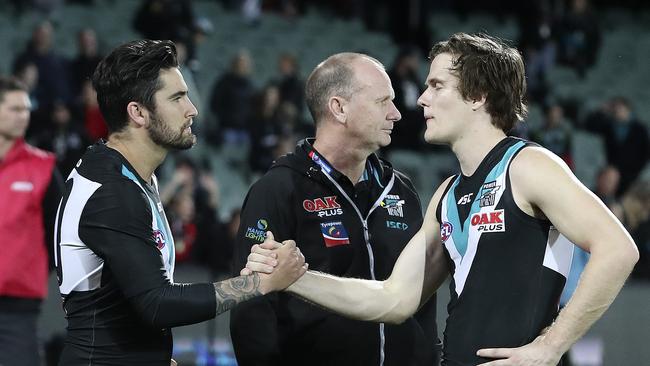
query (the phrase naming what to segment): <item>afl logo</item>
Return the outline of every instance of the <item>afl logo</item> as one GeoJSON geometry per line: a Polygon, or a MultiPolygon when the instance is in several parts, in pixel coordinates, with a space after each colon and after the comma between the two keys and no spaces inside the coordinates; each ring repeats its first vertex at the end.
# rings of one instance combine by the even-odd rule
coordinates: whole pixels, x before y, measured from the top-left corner
{"type": "Polygon", "coordinates": [[[443,223],[440,230],[441,238],[441,239],[444,244],[451,235],[453,231],[453,226],[451,223],[447,222],[443,222],[443,223]]]}
{"type": "Polygon", "coordinates": [[[153,236],[153,238],[156,244],[156,247],[160,250],[161,250],[165,247],[166,241],[163,233],[159,230],[155,230],[153,236]]]}

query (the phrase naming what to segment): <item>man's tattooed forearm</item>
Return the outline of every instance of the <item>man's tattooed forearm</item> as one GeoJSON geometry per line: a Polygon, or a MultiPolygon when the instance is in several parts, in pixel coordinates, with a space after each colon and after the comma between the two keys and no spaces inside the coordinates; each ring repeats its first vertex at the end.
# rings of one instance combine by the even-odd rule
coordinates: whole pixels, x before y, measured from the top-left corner
{"type": "Polygon", "coordinates": [[[217,310],[217,314],[227,311],[234,307],[236,304],[261,295],[259,290],[260,282],[259,273],[255,273],[248,276],[241,276],[218,282],[213,284],[216,292],[217,310]]]}

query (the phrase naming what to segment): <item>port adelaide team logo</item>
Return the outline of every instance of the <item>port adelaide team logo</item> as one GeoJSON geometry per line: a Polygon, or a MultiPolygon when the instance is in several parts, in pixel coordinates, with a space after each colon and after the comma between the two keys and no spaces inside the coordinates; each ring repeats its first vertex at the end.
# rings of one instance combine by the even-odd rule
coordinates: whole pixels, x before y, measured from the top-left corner
{"type": "Polygon", "coordinates": [[[403,217],[403,206],[406,201],[402,199],[397,195],[387,195],[386,197],[380,204],[381,207],[386,209],[389,215],[397,217],[403,217]]]}
{"type": "Polygon", "coordinates": [[[312,213],[317,213],[318,217],[327,217],[339,215],[343,215],[343,211],[340,205],[337,201],[337,196],[328,196],[322,198],[308,199],[304,200],[302,204],[305,211],[312,213]]]}
{"type": "Polygon", "coordinates": [[[479,203],[480,207],[487,207],[495,205],[495,198],[496,194],[500,188],[496,181],[492,181],[484,184],[481,189],[480,195],[480,199],[479,203]]]}

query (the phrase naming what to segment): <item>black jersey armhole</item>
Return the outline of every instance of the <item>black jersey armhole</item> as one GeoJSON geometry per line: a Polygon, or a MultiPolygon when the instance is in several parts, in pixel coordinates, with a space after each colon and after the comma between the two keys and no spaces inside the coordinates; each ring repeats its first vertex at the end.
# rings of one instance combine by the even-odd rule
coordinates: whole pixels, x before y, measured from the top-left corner
{"type": "Polygon", "coordinates": [[[441,209],[443,200],[446,196],[446,195],[451,188],[454,183],[458,178],[459,174],[457,174],[452,176],[444,190],[442,195],[441,196],[436,208],[436,218],[439,224],[442,225],[441,216],[441,209]]]}

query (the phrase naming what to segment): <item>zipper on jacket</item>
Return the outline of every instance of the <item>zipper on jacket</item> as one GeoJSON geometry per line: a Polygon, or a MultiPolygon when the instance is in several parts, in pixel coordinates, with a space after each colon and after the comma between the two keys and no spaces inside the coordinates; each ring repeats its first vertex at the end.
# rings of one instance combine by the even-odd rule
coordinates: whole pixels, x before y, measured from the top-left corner
{"type": "MultiPolygon", "coordinates": [[[[335,181],[325,169],[320,170],[347,200],[356,212],[362,224],[365,243],[369,258],[370,272],[372,280],[376,280],[374,268],[374,254],[370,242],[369,229],[367,220],[371,214],[380,204],[383,199],[393,187],[395,176],[393,172],[390,179],[390,180],[378,198],[368,212],[367,216],[364,218],[355,203],[336,181],[335,181]]],[[[385,357],[385,324],[380,322],[379,326],[380,348],[380,357],[379,366],[383,366],[385,357]]]]}

